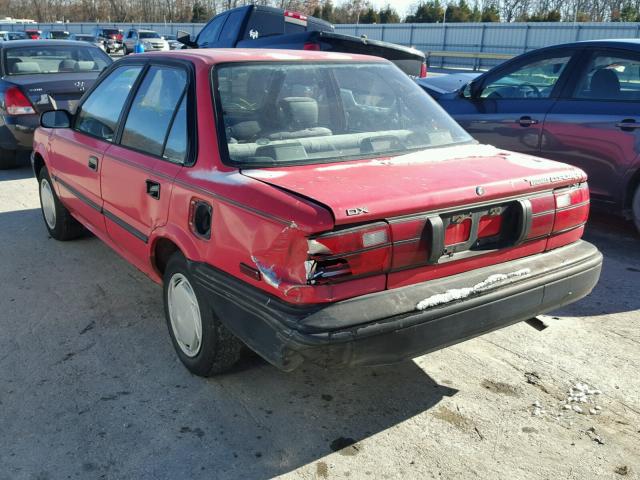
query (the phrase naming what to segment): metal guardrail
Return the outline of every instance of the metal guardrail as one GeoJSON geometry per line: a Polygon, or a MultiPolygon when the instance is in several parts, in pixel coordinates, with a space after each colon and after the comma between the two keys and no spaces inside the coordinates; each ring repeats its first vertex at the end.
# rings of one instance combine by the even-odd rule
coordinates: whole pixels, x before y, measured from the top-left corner
{"type": "Polygon", "coordinates": [[[512,58],[516,55],[510,54],[506,54],[483,52],[472,52],[450,51],[428,51],[423,53],[425,53],[427,65],[429,68],[431,65],[431,58],[436,57],[441,58],[444,65],[444,58],[453,58],[472,59],[474,60],[472,68],[474,72],[480,69],[481,60],[485,59],[492,60],[507,60],[512,58]]]}

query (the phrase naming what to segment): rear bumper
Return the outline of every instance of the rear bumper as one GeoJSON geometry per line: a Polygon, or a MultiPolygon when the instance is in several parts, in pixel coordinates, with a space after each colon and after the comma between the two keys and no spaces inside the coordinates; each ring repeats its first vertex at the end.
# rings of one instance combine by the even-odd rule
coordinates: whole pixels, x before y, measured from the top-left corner
{"type": "Polygon", "coordinates": [[[354,298],[336,303],[301,308],[287,304],[205,264],[191,263],[191,270],[199,286],[210,297],[212,306],[222,321],[250,347],[281,370],[291,371],[307,360],[322,365],[371,365],[392,363],[415,357],[533,317],[576,301],[590,293],[600,277],[602,255],[594,246],[584,241],[548,252],[432,281],[354,298]],[[415,308],[420,301],[451,290],[472,287],[494,275],[514,273],[520,274],[474,292],[462,299],[441,304],[422,310],[415,308]]]}
{"type": "Polygon", "coordinates": [[[33,136],[35,130],[39,125],[39,114],[25,115],[14,116],[4,115],[2,118],[2,125],[0,125],[0,147],[7,150],[32,150],[33,136]]]}

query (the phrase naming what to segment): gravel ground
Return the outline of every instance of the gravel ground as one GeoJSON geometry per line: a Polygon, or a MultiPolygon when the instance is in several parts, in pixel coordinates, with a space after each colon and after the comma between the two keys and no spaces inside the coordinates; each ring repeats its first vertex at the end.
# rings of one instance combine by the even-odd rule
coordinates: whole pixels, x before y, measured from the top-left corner
{"type": "Polygon", "coordinates": [[[160,288],[91,236],[64,244],[48,238],[39,209],[36,184],[28,168],[0,172],[0,424],[0,479],[131,478],[168,479],[361,478],[562,479],[640,478],[640,240],[626,223],[595,217],[586,236],[605,253],[602,279],[591,296],[544,319],[550,327],[540,331],[522,323],[396,366],[326,371],[310,366],[286,375],[252,355],[230,374],[206,380],[190,375],[178,362],[165,327],[160,288]],[[563,408],[570,388],[580,383],[588,384],[587,402],[571,402],[583,408],[583,414],[563,408]]]}

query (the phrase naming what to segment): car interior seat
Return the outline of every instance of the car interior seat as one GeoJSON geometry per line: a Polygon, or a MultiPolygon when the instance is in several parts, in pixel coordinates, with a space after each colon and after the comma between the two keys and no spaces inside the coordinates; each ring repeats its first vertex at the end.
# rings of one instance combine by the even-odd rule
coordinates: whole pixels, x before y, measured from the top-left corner
{"type": "Polygon", "coordinates": [[[592,97],[603,99],[614,99],[619,97],[620,93],[620,83],[617,75],[614,70],[605,68],[597,71],[592,75],[590,86],[590,93],[592,97]]]}

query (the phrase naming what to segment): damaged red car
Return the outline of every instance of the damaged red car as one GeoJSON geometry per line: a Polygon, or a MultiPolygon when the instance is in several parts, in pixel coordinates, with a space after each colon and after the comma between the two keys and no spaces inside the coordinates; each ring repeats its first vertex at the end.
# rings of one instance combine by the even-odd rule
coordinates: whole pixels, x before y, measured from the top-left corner
{"type": "Polygon", "coordinates": [[[599,278],[602,256],[595,247],[581,239],[590,209],[586,175],[576,167],[478,144],[396,66],[379,58],[325,52],[203,49],[138,55],[118,61],[107,70],[84,97],[74,115],[61,110],[44,113],[35,136],[32,163],[38,181],[44,222],[52,238],[69,241],[88,229],[155,281],[162,284],[167,325],[178,356],[191,372],[205,376],[229,370],[247,346],[280,369],[290,371],[307,361],[325,365],[372,365],[406,360],[535,316],[587,296],[599,278]]]}

